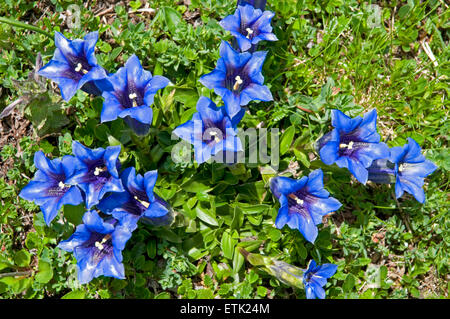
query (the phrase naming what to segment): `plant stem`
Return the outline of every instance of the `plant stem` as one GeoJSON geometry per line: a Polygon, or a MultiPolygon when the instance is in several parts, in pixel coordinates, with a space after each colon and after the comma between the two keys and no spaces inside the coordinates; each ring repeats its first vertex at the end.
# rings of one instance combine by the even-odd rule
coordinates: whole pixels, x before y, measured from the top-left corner
{"type": "Polygon", "coordinates": [[[400,215],[406,227],[410,233],[413,233],[409,220],[407,215],[405,215],[401,206],[397,198],[396,197],[394,192],[393,191],[392,195],[397,204],[397,206],[400,212],[400,215]]]}
{"type": "Polygon", "coordinates": [[[53,38],[53,35],[43,30],[38,27],[22,22],[16,20],[10,19],[4,17],[0,17],[0,23],[5,23],[15,27],[22,28],[37,32],[47,36],[47,37],[52,38],[53,38]]]}
{"type": "Polygon", "coordinates": [[[32,275],[33,271],[31,270],[27,271],[16,272],[4,273],[0,273],[0,278],[7,277],[13,277],[24,276],[28,276],[32,275]]]}

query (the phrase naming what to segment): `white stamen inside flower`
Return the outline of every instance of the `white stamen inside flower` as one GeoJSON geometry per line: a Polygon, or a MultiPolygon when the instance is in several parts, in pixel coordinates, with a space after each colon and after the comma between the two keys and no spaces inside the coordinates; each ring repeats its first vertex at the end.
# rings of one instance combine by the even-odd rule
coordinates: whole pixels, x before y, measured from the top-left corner
{"type": "Polygon", "coordinates": [[[404,164],[400,164],[398,168],[398,171],[401,172],[404,170],[404,164]]]}
{"type": "Polygon", "coordinates": [[[352,141],[350,141],[348,145],[348,149],[351,150],[353,147],[354,142],[352,141]]]}
{"type": "Polygon", "coordinates": [[[58,185],[60,189],[64,189],[66,185],[61,181],[60,181],[58,185]]]}
{"type": "Polygon", "coordinates": [[[246,38],[250,38],[250,36],[255,32],[250,28],[248,27],[246,28],[247,34],[246,38]]]}
{"type": "Polygon", "coordinates": [[[82,68],[82,64],[80,63],[78,63],[76,68],[75,69],[76,72],[80,72],[82,68]]]}
{"type": "Polygon", "coordinates": [[[353,147],[354,143],[353,141],[350,141],[349,144],[345,144],[343,143],[338,146],[341,148],[348,148],[350,151],[353,147]]]}
{"type": "Polygon", "coordinates": [[[304,204],[304,201],[300,199],[295,195],[293,194],[289,194],[289,197],[295,200],[297,204],[302,205],[304,204]]]}
{"type": "Polygon", "coordinates": [[[236,82],[235,83],[233,87],[233,90],[237,90],[239,87],[243,82],[243,81],[239,75],[235,77],[236,82]]]}
{"type": "Polygon", "coordinates": [[[151,204],[145,201],[139,200],[137,196],[134,196],[134,199],[139,202],[146,208],[148,208],[150,205],[151,204]]]}
{"type": "Polygon", "coordinates": [[[216,143],[220,142],[220,138],[217,136],[218,134],[219,133],[215,131],[211,131],[210,134],[210,136],[214,136],[214,139],[216,143]]]}
{"type": "Polygon", "coordinates": [[[96,246],[99,250],[103,250],[104,249],[104,245],[103,244],[108,241],[111,237],[110,233],[109,235],[108,233],[101,241],[101,242],[96,241],[95,244],[95,248],[96,246]]]}
{"type": "Polygon", "coordinates": [[[130,95],[129,93],[129,98],[132,102],[132,106],[135,107],[137,107],[137,101],[136,103],[137,94],[135,93],[131,93],[130,95]]]}
{"type": "Polygon", "coordinates": [[[105,171],[106,168],[95,167],[94,175],[97,176],[102,172],[105,171]]]}

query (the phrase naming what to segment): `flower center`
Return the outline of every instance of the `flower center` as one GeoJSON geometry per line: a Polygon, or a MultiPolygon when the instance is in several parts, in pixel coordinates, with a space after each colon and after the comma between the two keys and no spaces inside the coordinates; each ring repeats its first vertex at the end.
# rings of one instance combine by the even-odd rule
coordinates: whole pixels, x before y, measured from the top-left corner
{"type": "Polygon", "coordinates": [[[313,274],[312,272],[308,273],[307,273],[305,277],[305,281],[308,282],[310,282],[311,278],[312,278],[313,274]]]}
{"type": "Polygon", "coordinates": [[[78,63],[75,69],[76,72],[80,72],[80,71],[85,74],[89,73],[88,72],[87,70],[83,69],[83,68],[81,63],[78,63]]]}
{"type": "Polygon", "coordinates": [[[99,176],[100,174],[101,173],[107,170],[107,168],[105,167],[95,167],[94,174],[95,176],[99,176]]]}
{"type": "Polygon", "coordinates": [[[147,209],[150,205],[151,204],[145,201],[140,200],[137,196],[134,196],[134,199],[140,203],[147,209]]]}
{"type": "Polygon", "coordinates": [[[239,75],[235,77],[235,83],[233,87],[234,92],[235,91],[239,89],[239,87],[243,82],[243,81],[239,75]]]}
{"type": "Polygon", "coordinates": [[[210,134],[210,136],[213,136],[216,143],[219,143],[221,139],[217,136],[218,134],[219,133],[215,131],[211,131],[210,134]]]}
{"type": "Polygon", "coordinates": [[[58,187],[62,190],[65,188],[69,188],[72,186],[64,183],[65,182],[60,181],[58,185],[58,187]]]}
{"type": "Polygon", "coordinates": [[[95,246],[99,251],[100,249],[100,251],[104,249],[104,245],[103,244],[111,238],[111,235],[107,234],[101,241],[101,242],[97,241],[95,242],[95,246]]]}
{"type": "Polygon", "coordinates": [[[354,149],[353,148],[353,146],[354,142],[352,141],[350,141],[349,144],[345,144],[343,143],[338,146],[341,148],[348,148],[350,150],[354,149]]]}
{"type": "Polygon", "coordinates": [[[246,38],[248,38],[249,40],[250,36],[255,32],[250,28],[248,27],[246,28],[247,34],[246,38]]]}
{"type": "Polygon", "coordinates": [[[405,165],[404,164],[400,164],[398,168],[398,171],[401,172],[405,169],[405,165]]]}
{"type": "Polygon", "coordinates": [[[136,102],[137,97],[138,97],[136,93],[132,92],[134,93],[129,94],[129,96],[128,96],[131,101],[132,101],[132,105],[133,107],[137,107],[138,106],[137,104],[137,100],[136,102]]]}
{"type": "Polygon", "coordinates": [[[300,199],[295,195],[293,194],[289,194],[288,196],[296,201],[297,204],[302,205],[304,204],[304,201],[300,199]]]}

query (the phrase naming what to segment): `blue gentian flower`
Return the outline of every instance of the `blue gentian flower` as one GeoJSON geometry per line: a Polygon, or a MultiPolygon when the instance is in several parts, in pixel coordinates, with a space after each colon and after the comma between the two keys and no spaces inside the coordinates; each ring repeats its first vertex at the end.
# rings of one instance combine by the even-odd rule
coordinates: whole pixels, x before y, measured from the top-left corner
{"type": "Polygon", "coordinates": [[[273,97],[268,87],[264,85],[264,78],[262,74],[262,68],[267,52],[265,51],[258,51],[252,54],[248,52],[240,53],[236,51],[226,42],[222,41],[220,48],[220,56],[215,69],[210,73],[202,76],[199,81],[204,85],[210,89],[214,89],[217,94],[221,96],[225,104],[226,112],[233,121],[235,116],[242,116],[241,106],[247,105],[251,100],[272,101],[273,97]]]}
{"type": "Polygon", "coordinates": [[[108,82],[104,80],[107,76],[106,71],[98,65],[94,52],[96,43],[98,39],[98,32],[96,31],[87,34],[83,39],[68,40],[61,32],[55,32],[55,41],[56,49],[53,57],[50,62],[41,68],[38,72],[39,75],[49,78],[58,83],[62,96],[65,101],[69,101],[75,94],[78,89],[82,89],[89,93],[97,95],[101,95],[101,90],[109,87],[108,82]]]}
{"type": "Polygon", "coordinates": [[[125,279],[125,273],[122,252],[125,247],[126,243],[132,235],[129,229],[119,224],[112,218],[105,221],[100,217],[96,211],[87,211],[83,217],[83,224],[78,225],[73,235],[67,240],[60,242],[58,247],[66,251],[73,253],[77,261],[78,279],[82,285],[101,275],[121,279],[125,279]]]}
{"type": "Polygon", "coordinates": [[[181,125],[172,132],[184,140],[194,145],[195,155],[196,161],[201,164],[220,152],[235,152],[242,151],[242,145],[240,140],[237,135],[237,128],[232,123],[231,119],[226,113],[224,107],[218,107],[208,98],[202,96],[198,101],[196,108],[198,112],[193,115],[192,119],[181,125]]]}
{"type": "Polygon", "coordinates": [[[275,14],[270,11],[263,11],[259,9],[255,9],[252,5],[247,4],[243,6],[239,6],[233,15],[230,15],[225,18],[219,23],[225,30],[229,31],[236,39],[241,51],[246,51],[248,50],[262,40],[277,41],[277,37],[272,32],[272,28],[270,24],[272,19],[275,14]]]}
{"type": "Polygon", "coordinates": [[[121,192],[125,191],[119,176],[120,163],[118,158],[121,148],[120,146],[110,146],[105,149],[101,148],[93,149],[87,148],[77,141],[73,141],[72,148],[73,153],[78,160],[83,163],[85,168],[83,174],[79,174],[69,179],[69,183],[77,184],[84,192],[86,196],[86,206],[89,210],[100,201],[107,192],[121,192]]]}
{"type": "Polygon", "coordinates": [[[334,129],[319,140],[318,145],[321,160],[328,165],[335,163],[342,168],[347,168],[355,177],[359,182],[365,184],[368,179],[368,168],[374,160],[389,157],[389,149],[385,143],[380,143],[380,136],[377,132],[376,127],[376,122],[377,114],[375,109],[365,114],[363,117],[350,118],[339,110],[332,110],[332,125],[334,129]]]}
{"type": "Polygon", "coordinates": [[[34,163],[37,170],[32,181],[21,190],[19,196],[25,200],[32,201],[41,208],[46,224],[49,225],[63,205],[77,205],[83,202],[82,194],[77,186],[72,185],[69,181],[70,178],[80,173],[84,168],[82,164],[73,156],[65,156],[61,159],[48,160],[42,151],[37,151],[34,157],[34,163]]]}
{"type": "Polygon", "coordinates": [[[326,215],[340,208],[342,204],[336,199],[329,196],[329,192],[324,189],[323,180],[323,173],[321,169],[317,169],[309,174],[308,177],[305,176],[298,180],[280,176],[274,177],[270,180],[270,188],[275,197],[277,197],[281,206],[275,222],[275,226],[280,229],[287,225],[292,229],[298,229],[309,242],[314,243],[318,233],[317,225],[322,223],[322,216],[326,215]]]}
{"type": "Polygon", "coordinates": [[[325,264],[318,266],[314,260],[311,260],[306,271],[304,272],[303,279],[307,299],[317,299],[315,298],[324,299],[325,297],[325,291],[323,288],[326,283],[328,278],[332,277],[337,271],[337,265],[331,264],[325,264]]]}
{"type": "Polygon", "coordinates": [[[170,81],[166,78],[162,76],[152,76],[151,72],[147,71],[143,69],[137,55],[132,55],[126,62],[124,67],[122,67],[114,74],[107,78],[113,87],[113,91],[104,91],[102,95],[104,98],[103,108],[101,114],[101,122],[112,121],[118,118],[130,118],[149,127],[152,122],[152,110],[150,106],[154,101],[154,97],[157,91],[167,86],[170,81]]]}
{"type": "Polygon", "coordinates": [[[115,218],[121,222],[121,224],[127,227],[132,231],[137,228],[137,223],[142,216],[148,220],[162,223],[162,219],[168,220],[170,216],[168,206],[161,198],[154,194],[153,189],[157,179],[157,170],[146,172],[143,177],[141,174],[136,175],[135,167],[128,167],[121,175],[122,182],[126,189],[126,192],[114,193],[110,196],[103,199],[97,207],[103,212],[110,214],[115,218]]]}
{"type": "Polygon", "coordinates": [[[424,178],[436,170],[437,166],[432,162],[426,159],[421,153],[421,148],[414,139],[408,137],[408,143],[401,147],[394,147],[390,149],[390,154],[389,159],[378,160],[369,167],[369,180],[379,183],[391,183],[395,182],[395,193],[397,198],[401,197],[405,191],[413,195],[416,200],[421,203],[425,203],[425,194],[423,188],[424,182],[424,178]]]}
{"type": "Polygon", "coordinates": [[[426,159],[421,153],[421,149],[417,142],[411,138],[408,138],[408,143],[402,147],[393,147],[390,151],[390,161],[395,164],[396,174],[395,194],[397,198],[401,197],[405,191],[413,195],[418,202],[425,203],[425,194],[422,188],[424,184],[424,178],[436,170],[437,166],[432,162],[426,159]]]}

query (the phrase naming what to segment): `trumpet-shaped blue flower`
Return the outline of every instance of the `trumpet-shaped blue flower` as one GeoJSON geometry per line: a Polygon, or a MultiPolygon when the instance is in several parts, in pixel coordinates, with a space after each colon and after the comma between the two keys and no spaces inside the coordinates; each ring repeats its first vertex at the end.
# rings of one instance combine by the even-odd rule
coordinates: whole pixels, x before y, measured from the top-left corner
{"type": "Polygon", "coordinates": [[[216,67],[211,73],[204,75],[200,78],[200,82],[207,87],[214,90],[223,99],[227,113],[233,121],[236,116],[242,118],[241,106],[247,105],[251,100],[272,101],[273,97],[268,87],[264,85],[264,78],[262,74],[262,68],[267,52],[265,51],[258,51],[252,54],[248,52],[240,53],[236,51],[226,42],[222,41],[220,48],[220,57],[216,67]]]}
{"type": "Polygon", "coordinates": [[[361,117],[351,118],[347,116],[339,110],[332,110],[332,125],[334,129],[323,137],[318,143],[321,160],[328,165],[335,163],[341,168],[345,167],[352,173],[359,182],[365,184],[368,179],[368,168],[374,160],[385,158],[389,157],[389,149],[385,143],[380,143],[380,136],[376,130],[376,122],[377,114],[375,109],[365,114],[361,117]]]}
{"type": "Polygon", "coordinates": [[[78,187],[70,184],[69,179],[79,173],[83,170],[83,166],[74,156],[65,156],[61,159],[48,160],[42,151],[35,152],[34,161],[35,167],[38,168],[32,181],[21,190],[19,196],[25,200],[32,201],[41,208],[46,224],[49,225],[56,216],[61,207],[66,204],[73,205],[77,205],[83,202],[82,195],[78,187]]]}
{"type": "Polygon", "coordinates": [[[208,98],[202,96],[198,101],[196,108],[198,112],[193,115],[192,119],[179,126],[173,131],[177,136],[194,145],[196,161],[201,164],[220,152],[235,152],[242,151],[242,145],[240,140],[237,135],[237,129],[232,123],[230,118],[226,113],[224,107],[218,107],[208,98]]]}
{"type": "Polygon", "coordinates": [[[82,145],[81,143],[74,141],[72,145],[72,149],[73,153],[78,160],[83,163],[85,168],[82,174],[78,174],[69,179],[69,183],[76,184],[84,191],[86,199],[86,205],[89,210],[100,201],[107,192],[121,192],[125,191],[118,173],[120,163],[118,158],[121,148],[120,146],[112,146],[105,149],[101,148],[93,149],[93,150],[82,145]]]}
{"type": "Polygon", "coordinates": [[[275,177],[270,180],[270,188],[275,197],[277,197],[280,203],[280,208],[275,222],[275,226],[280,229],[287,225],[293,229],[298,229],[307,240],[313,244],[318,234],[317,225],[322,223],[322,216],[326,215],[340,208],[342,204],[335,198],[329,196],[329,192],[324,189],[323,180],[323,173],[321,169],[317,169],[309,174],[308,177],[305,176],[298,180],[280,176],[275,177]]]}
{"type": "Polygon", "coordinates": [[[337,271],[337,265],[329,264],[317,265],[315,261],[311,260],[306,271],[304,272],[303,276],[303,280],[307,299],[317,299],[315,298],[324,299],[325,297],[325,291],[323,288],[326,283],[328,278],[332,277],[337,271]]]}
{"type": "Polygon", "coordinates": [[[96,43],[98,39],[98,31],[87,34],[83,39],[68,40],[64,35],[59,32],[55,32],[55,41],[56,49],[53,57],[50,62],[41,68],[38,72],[39,75],[49,78],[56,82],[60,88],[61,94],[64,100],[69,101],[75,94],[78,89],[82,89],[87,92],[97,95],[101,95],[101,90],[109,87],[108,82],[104,80],[107,76],[106,71],[98,65],[94,52],[96,43]]]}
{"type": "Polygon", "coordinates": [[[131,167],[124,170],[121,176],[122,182],[126,189],[126,192],[114,193],[102,200],[98,206],[102,212],[110,214],[115,218],[121,222],[121,224],[127,227],[132,231],[136,229],[138,221],[144,216],[148,221],[160,224],[170,220],[168,205],[152,191],[157,179],[157,170],[147,172],[144,176],[136,173],[135,168],[131,167]]]}
{"type": "Polygon", "coordinates": [[[219,23],[225,30],[229,31],[236,39],[241,51],[246,51],[248,50],[262,40],[277,41],[277,37],[272,32],[271,21],[274,16],[274,13],[270,11],[263,11],[259,9],[255,9],[252,5],[247,4],[243,6],[239,6],[233,15],[230,15],[225,18],[219,23]]]}
{"type": "Polygon", "coordinates": [[[416,200],[421,203],[425,203],[425,194],[423,188],[424,182],[424,178],[436,170],[437,166],[432,162],[428,160],[422,155],[420,146],[412,138],[408,138],[408,143],[401,147],[394,147],[390,149],[390,154],[389,159],[380,159],[373,163],[369,169],[369,180],[379,183],[395,183],[395,193],[397,198],[401,197],[405,191],[414,196],[416,200]]]}
{"type": "Polygon", "coordinates": [[[72,236],[67,240],[60,242],[58,246],[61,249],[73,253],[77,261],[78,279],[82,285],[101,275],[121,279],[125,279],[125,273],[122,252],[125,247],[126,243],[132,235],[128,228],[119,224],[112,218],[105,221],[100,217],[96,211],[87,211],[83,217],[83,224],[77,226],[76,230],[72,236]]]}
{"type": "Polygon", "coordinates": [[[152,76],[151,72],[144,70],[137,56],[133,54],[126,62],[124,67],[122,67],[114,74],[107,78],[113,87],[113,91],[104,91],[102,95],[104,99],[103,107],[101,115],[101,122],[112,121],[118,118],[130,118],[138,122],[148,126],[152,123],[152,110],[150,106],[154,101],[154,97],[157,91],[167,86],[170,80],[162,76],[152,76]]]}

